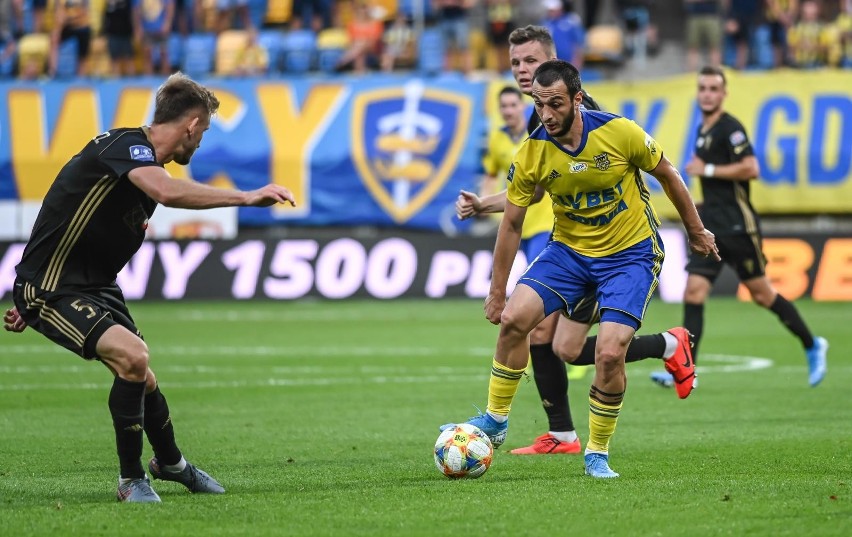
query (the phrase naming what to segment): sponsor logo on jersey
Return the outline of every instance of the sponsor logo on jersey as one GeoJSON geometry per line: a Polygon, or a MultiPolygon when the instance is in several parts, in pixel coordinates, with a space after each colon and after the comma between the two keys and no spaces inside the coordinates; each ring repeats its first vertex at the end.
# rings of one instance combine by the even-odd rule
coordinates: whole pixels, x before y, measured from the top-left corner
{"type": "Polygon", "coordinates": [[[595,162],[595,167],[602,171],[606,171],[610,166],[610,162],[608,154],[605,152],[600,154],[593,157],[595,162]]]}
{"type": "Polygon", "coordinates": [[[154,162],[155,160],[153,152],[151,148],[147,146],[143,145],[134,145],[129,148],[130,156],[131,160],[141,161],[154,162]]]}
{"type": "Polygon", "coordinates": [[[729,139],[732,146],[737,146],[744,143],[747,139],[745,134],[743,131],[737,130],[730,135],[729,139]]]}
{"type": "Polygon", "coordinates": [[[569,171],[571,173],[579,173],[587,170],[588,169],[588,165],[586,163],[580,162],[579,163],[575,163],[570,166],[569,171]]]}
{"type": "Polygon", "coordinates": [[[557,178],[561,177],[561,175],[557,170],[553,169],[550,173],[547,178],[549,180],[553,180],[557,178]]]}
{"type": "Polygon", "coordinates": [[[465,141],[469,135],[472,105],[469,97],[445,91],[426,88],[421,81],[414,80],[401,87],[379,89],[362,93],[354,99],[351,125],[353,146],[353,159],[360,177],[372,196],[395,222],[404,223],[414,216],[440,192],[458,163],[465,141]]]}
{"type": "Polygon", "coordinates": [[[651,155],[655,155],[657,151],[657,147],[656,142],[650,135],[646,134],[644,143],[646,147],[649,151],[651,155]]]}

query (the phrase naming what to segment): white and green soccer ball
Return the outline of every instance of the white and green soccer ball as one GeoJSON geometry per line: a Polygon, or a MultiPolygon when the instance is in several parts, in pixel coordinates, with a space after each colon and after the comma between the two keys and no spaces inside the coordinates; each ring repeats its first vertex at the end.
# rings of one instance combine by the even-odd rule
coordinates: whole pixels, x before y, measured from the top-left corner
{"type": "Polygon", "coordinates": [[[434,458],[437,469],[450,479],[467,478],[477,478],[483,475],[491,465],[493,454],[493,446],[488,436],[475,426],[467,423],[460,423],[442,431],[435,444],[434,453],[434,458]]]}

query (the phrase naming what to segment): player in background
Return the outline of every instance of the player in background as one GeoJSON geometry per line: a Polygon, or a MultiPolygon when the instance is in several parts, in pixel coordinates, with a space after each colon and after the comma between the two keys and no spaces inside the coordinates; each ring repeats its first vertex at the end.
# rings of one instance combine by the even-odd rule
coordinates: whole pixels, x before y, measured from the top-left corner
{"type": "MultiPolygon", "coordinates": [[[[709,66],[702,68],[698,75],[697,100],[703,117],[695,141],[695,154],[685,167],[686,172],[699,177],[704,200],[700,212],[703,220],[716,234],[721,260],[717,260],[691,255],[686,268],[688,275],[684,298],[684,325],[694,336],[694,355],[696,359],[704,325],[704,307],[713,285],[725,263],[734,269],[756,303],[774,313],[785,327],[800,340],[805,350],[809,371],[809,384],[816,387],[826,374],[828,343],[823,337],[814,337],[795,306],[776,291],[765,274],[766,259],[762,251],[762,235],[758,216],[750,202],[750,181],[759,178],[759,166],[744,127],[736,118],[724,110],[724,101],[727,96],[726,76],[720,67],[709,66]]],[[[650,377],[662,386],[672,386],[671,376],[664,372],[654,372],[650,377]]]]}
{"type": "Polygon", "coordinates": [[[626,350],[640,324],[657,283],[664,255],[658,231],[659,222],[642,179],[642,169],[657,178],[683,220],[691,248],[702,255],[718,257],[712,233],[705,229],[680,175],[667,159],[654,139],[633,122],[621,116],[583,109],[579,72],[570,63],[554,59],[539,65],[533,77],[532,94],[536,110],[543,123],[523,144],[509,169],[507,202],[495,245],[491,287],[484,306],[487,319],[501,326],[490,374],[487,412],[468,421],[487,433],[496,447],[504,442],[508,428],[508,415],[521,378],[529,360],[528,335],[535,326],[554,312],[571,312],[587,295],[587,289],[595,289],[602,316],[596,348],[595,377],[589,393],[589,439],[585,451],[585,473],[595,478],[613,478],[619,475],[609,467],[608,449],[622,405],[626,385],[625,364],[626,350]],[[524,272],[507,304],[506,295],[507,280],[518,248],[527,207],[535,200],[537,187],[543,187],[553,199],[555,219],[553,239],[524,272]],[[572,176],[570,180],[550,170],[563,170],[572,176]]]}
{"type": "Polygon", "coordinates": [[[148,348],[131,316],[116,280],[117,274],[142,245],[148,222],[158,204],[192,210],[228,206],[270,206],[277,203],[295,204],[291,192],[282,186],[271,185],[249,192],[215,188],[192,181],[173,179],[163,166],[168,163],[188,164],[220,104],[214,93],[179,72],[169,77],[157,91],[153,121],[150,126],[114,129],[98,135],[64,165],[48,191],[19,265],[13,289],[14,307],[4,313],[4,326],[7,331],[21,332],[29,326],[57,344],[88,360],[99,360],[115,376],[108,401],[115,432],[120,471],[116,498],[125,502],[160,502],[141,464],[144,431],[155,453],[147,467],[154,478],[179,482],[195,493],[224,493],[224,488],[206,473],[186,461],[176,443],[169,408],[150,367],[148,348]]]}
{"type": "MultiPolygon", "coordinates": [[[[593,293],[575,307],[570,318],[557,314],[549,317],[531,332],[530,353],[534,378],[539,395],[548,418],[548,431],[536,438],[531,445],[513,449],[511,453],[520,455],[541,454],[580,453],[582,448],[573,423],[567,394],[569,383],[565,362],[580,366],[594,365],[597,336],[587,337],[592,324],[599,321],[598,304],[593,293]]],[[[683,368],[680,364],[691,358],[688,332],[682,328],[675,328],[660,334],[636,336],[630,343],[627,354],[627,362],[660,357],[678,376],[678,396],[685,399],[692,390],[695,368],[683,368]]],[[[553,41],[547,29],[539,26],[528,26],[513,31],[510,37],[510,59],[513,75],[521,92],[531,95],[533,73],[541,63],[556,58],[553,41]]],[[[522,247],[530,263],[549,241],[553,223],[553,207],[549,199],[540,203],[545,194],[544,189],[540,187],[526,215],[522,247]],[[550,223],[547,229],[538,225],[538,216],[546,210],[550,223]],[[533,240],[528,239],[528,226],[537,232],[533,240]]],[[[463,190],[456,205],[458,218],[464,219],[477,214],[503,212],[506,202],[506,190],[482,198],[463,190]]],[[[587,109],[599,110],[597,103],[582,91],[583,106],[587,109]]],[[[538,114],[533,112],[526,129],[531,133],[541,124],[538,114]]]]}

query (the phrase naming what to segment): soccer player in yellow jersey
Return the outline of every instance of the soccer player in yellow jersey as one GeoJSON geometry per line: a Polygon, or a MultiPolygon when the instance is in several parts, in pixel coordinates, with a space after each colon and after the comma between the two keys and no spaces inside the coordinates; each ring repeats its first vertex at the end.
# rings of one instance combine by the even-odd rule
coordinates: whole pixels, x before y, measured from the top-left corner
{"type": "Polygon", "coordinates": [[[540,65],[533,76],[532,96],[542,124],[520,148],[508,173],[509,186],[505,211],[495,244],[491,289],[484,305],[487,319],[501,326],[490,376],[487,412],[468,421],[484,431],[496,446],[502,444],[506,437],[510,407],[528,360],[527,337],[533,327],[555,311],[570,313],[593,287],[602,313],[595,354],[596,374],[589,394],[589,439],[585,451],[585,473],[598,479],[619,477],[609,466],[608,447],[616,425],[626,385],[625,358],[627,348],[643,318],[648,303],[656,287],[664,255],[657,229],[659,222],[642,179],[643,170],[657,178],[683,220],[692,251],[718,259],[713,233],[705,229],[679,173],[663,155],[661,146],[634,122],[616,115],[581,109],[582,94],[578,70],[568,62],[553,59],[540,65]],[[526,212],[540,184],[550,196],[555,214],[554,238],[520,278],[510,301],[506,300],[507,279],[519,245],[526,212]]]}
{"type": "MultiPolygon", "coordinates": [[[[518,455],[559,454],[578,454],[583,450],[574,427],[567,394],[570,374],[567,378],[565,362],[575,365],[594,365],[596,336],[587,337],[592,324],[599,322],[599,311],[594,288],[589,288],[586,297],[573,307],[570,318],[557,312],[548,317],[531,332],[530,355],[534,381],[548,419],[548,431],[534,439],[532,444],[512,449],[510,453],[518,455]]],[[[675,375],[670,375],[678,397],[686,398],[693,388],[694,367],[682,367],[691,346],[690,334],[682,327],[676,327],[665,332],[634,337],[627,348],[626,363],[655,357],[665,360],[675,375]]],[[[556,58],[555,46],[548,30],[543,27],[530,25],[513,31],[509,38],[512,73],[522,94],[532,95],[533,74],[538,66],[548,60],[556,58]]],[[[506,204],[506,189],[483,197],[462,190],[456,205],[458,218],[462,219],[478,214],[503,212],[506,204]]],[[[545,204],[548,208],[552,224],[552,206],[549,199],[543,203],[535,203],[527,209],[524,225],[525,233],[533,211],[545,204]]],[[[599,105],[582,91],[583,105],[590,110],[599,110],[599,105]]],[[[527,132],[531,133],[541,124],[538,115],[534,113],[528,122],[527,132]]],[[[541,250],[530,250],[528,241],[522,240],[521,245],[531,262],[541,250]]],[[[544,198],[545,190],[539,187],[534,199],[544,198]]],[[[506,158],[505,171],[511,164],[511,158],[506,158]]],[[[547,243],[538,242],[542,249],[547,243]]]]}

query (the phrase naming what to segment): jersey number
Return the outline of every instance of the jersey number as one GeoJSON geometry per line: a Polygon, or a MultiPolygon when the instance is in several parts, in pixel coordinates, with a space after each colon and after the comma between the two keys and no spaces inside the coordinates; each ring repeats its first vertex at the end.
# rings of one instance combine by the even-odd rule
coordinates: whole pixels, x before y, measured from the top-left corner
{"type": "Polygon", "coordinates": [[[80,312],[84,312],[85,311],[89,313],[86,316],[87,319],[94,317],[96,313],[94,309],[90,304],[86,303],[81,303],[81,298],[71,303],[71,306],[75,309],[80,312]]]}

